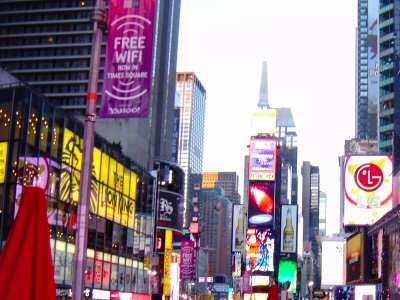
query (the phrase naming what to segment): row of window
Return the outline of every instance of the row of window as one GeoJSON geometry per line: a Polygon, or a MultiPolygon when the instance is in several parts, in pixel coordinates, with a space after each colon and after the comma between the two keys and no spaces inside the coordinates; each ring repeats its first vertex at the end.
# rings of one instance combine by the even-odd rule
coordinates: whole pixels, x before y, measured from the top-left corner
{"type": "MultiPolygon", "coordinates": [[[[0,50],[0,59],[6,59],[26,57],[26,58],[33,57],[35,58],[40,57],[58,57],[59,60],[61,56],[83,56],[81,55],[88,56],[91,52],[90,43],[85,47],[73,47],[69,46],[56,48],[34,48],[16,49],[12,49],[8,50],[4,49],[0,50]]],[[[105,54],[105,48],[101,53],[105,54]]]]}
{"type": "MultiPolygon", "coordinates": [[[[64,68],[87,68],[88,71],[90,63],[89,59],[74,59],[72,60],[58,60],[50,61],[38,60],[20,61],[6,62],[2,62],[2,65],[7,68],[11,73],[13,69],[14,70],[24,70],[31,69],[35,70],[44,69],[50,69],[47,71],[51,72],[53,69],[64,68]]],[[[73,70],[69,70],[69,72],[73,73],[73,70]]]]}
{"type": "Polygon", "coordinates": [[[88,31],[92,30],[92,23],[87,19],[81,19],[82,22],[76,23],[77,22],[64,23],[63,22],[51,24],[41,24],[29,25],[27,24],[23,26],[3,26],[5,27],[0,26],[0,35],[26,34],[47,33],[61,32],[82,31],[88,31]]]}
{"type": "MultiPolygon", "coordinates": [[[[82,80],[86,80],[88,79],[89,71],[82,71],[78,72],[50,72],[25,74],[19,77],[22,79],[28,82],[49,81],[69,81],[82,80]]],[[[102,75],[103,74],[100,74],[100,79],[102,75]]]]}
{"type": "MultiPolygon", "coordinates": [[[[75,84],[55,85],[49,85],[37,86],[36,88],[43,94],[48,94],[69,93],[86,93],[87,91],[87,85],[88,84],[85,83],[81,84],[75,84]]],[[[98,89],[101,90],[102,86],[100,83],[98,89]]],[[[82,99],[79,103],[80,104],[82,103],[82,99]]],[[[85,101],[83,101],[84,105],[85,101]]]]}
{"type": "MultiPolygon", "coordinates": [[[[31,9],[27,8],[30,10],[30,14],[22,14],[24,15],[18,14],[0,15],[0,24],[15,23],[20,23],[32,21],[52,21],[71,20],[75,20],[84,19],[88,22],[92,12],[90,10],[70,11],[56,11],[49,13],[44,13],[42,12],[38,13],[34,13],[31,9]]],[[[19,26],[15,27],[10,27],[11,33],[25,33],[25,26],[19,26]]],[[[8,9],[0,6],[0,11],[7,11],[8,9]]]]}
{"type": "Polygon", "coordinates": [[[69,1],[61,0],[53,0],[51,1],[8,1],[0,6],[0,11],[11,11],[28,10],[43,9],[62,8],[85,7],[90,6],[94,6],[96,0],[67,0],[69,1]]]}
{"type": "Polygon", "coordinates": [[[30,45],[40,45],[63,44],[86,43],[90,43],[92,39],[92,36],[90,32],[86,34],[75,35],[71,35],[71,32],[65,32],[65,36],[45,36],[23,37],[24,38],[19,37],[3,39],[0,39],[0,46],[5,47],[10,46],[14,46],[19,45],[17,46],[30,45]]]}

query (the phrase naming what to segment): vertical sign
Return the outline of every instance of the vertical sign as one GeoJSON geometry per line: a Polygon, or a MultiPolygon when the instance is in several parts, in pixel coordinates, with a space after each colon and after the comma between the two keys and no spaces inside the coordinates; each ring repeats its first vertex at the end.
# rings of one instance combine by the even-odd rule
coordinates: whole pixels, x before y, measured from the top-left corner
{"type": "Polygon", "coordinates": [[[281,253],[296,253],[297,251],[296,247],[297,235],[297,205],[282,205],[281,214],[281,253]]]}
{"type": "Polygon", "coordinates": [[[181,272],[180,272],[182,281],[183,280],[190,280],[194,279],[195,271],[195,246],[194,241],[188,240],[184,240],[181,244],[181,272]]]}
{"type": "Polygon", "coordinates": [[[6,142],[1,142],[0,145],[0,184],[1,184],[5,182],[6,170],[7,159],[8,143],[6,142]]]}
{"type": "Polygon", "coordinates": [[[169,297],[170,295],[171,276],[170,275],[171,262],[172,250],[173,239],[172,232],[171,230],[165,230],[165,241],[164,262],[164,274],[163,293],[164,295],[169,297]]]}
{"type": "Polygon", "coordinates": [[[154,37],[156,2],[155,0],[142,0],[138,1],[128,0],[111,0],[109,7],[107,45],[102,97],[102,105],[100,113],[101,117],[106,118],[116,118],[147,117],[149,113],[152,70],[153,44],[154,37]]]}
{"type": "Polygon", "coordinates": [[[243,206],[244,205],[234,205],[233,208],[233,221],[232,242],[232,251],[241,251],[244,246],[244,229],[243,218],[241,218],[241,214],[243,206]]]}

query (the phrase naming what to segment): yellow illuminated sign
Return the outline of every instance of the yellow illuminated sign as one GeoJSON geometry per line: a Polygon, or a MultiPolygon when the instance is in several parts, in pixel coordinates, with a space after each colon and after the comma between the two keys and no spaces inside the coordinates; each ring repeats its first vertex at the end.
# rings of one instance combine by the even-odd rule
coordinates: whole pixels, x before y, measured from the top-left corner
{"type": "Polygon", "coordinates": [[[171,276],[170,272],[171,264],[172,249],[173,239],[173,235],[171,230],[165,230],[165,241],[164,262],[164,275],[163,294],[166,296],[170,296],[171,280],[171,276]]]}
{"type": "Polygon", "coordinates": [[[7,157],[8,147],[8,143],[6,142],[0,142],[0,184],[4,183],[5,182],[6,172],[7,157]]]}
{"type": "MultiPolygon", "coordinates": [[[[90,207],[92,213],[131,228],[135,227],[134,226],[137,174],[124,167],[125,166],[114,159],[97,148],[94,148],[91,186],[90,207]]],[[[64,136],[62,160],[63,161],[61,179],[61,201],[77,203],[79,199],[80,179],[80,174],[82,163],[82,154],[83,144],[82,139],[69,130],[65,129],[64,136]]]]}

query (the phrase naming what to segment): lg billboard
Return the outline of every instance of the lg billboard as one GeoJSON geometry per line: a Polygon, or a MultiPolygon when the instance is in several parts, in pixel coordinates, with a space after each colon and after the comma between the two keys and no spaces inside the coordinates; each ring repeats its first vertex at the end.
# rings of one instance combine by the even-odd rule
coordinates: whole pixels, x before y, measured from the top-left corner
{"type": "Polygon", "coordinates": [[[385,214],[392,209],[392,156],[353,156],[346,156],[344,180],[345,192],[344,215],[344,225],[369,225],[373,224],[385,214]]]}

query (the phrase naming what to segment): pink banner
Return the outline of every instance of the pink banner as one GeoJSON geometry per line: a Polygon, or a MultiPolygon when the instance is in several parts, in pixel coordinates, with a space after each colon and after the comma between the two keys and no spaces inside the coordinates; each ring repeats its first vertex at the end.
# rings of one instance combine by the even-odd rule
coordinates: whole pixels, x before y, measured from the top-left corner
{"type": "Polygon", "coordinates": [[[195,245],[194,241],[189,240],[185,240],[181,242],[181,253],[180,272],[180,276],[182,280],[190,280],[194,279],[195,271],[195,245]]]}
{"type": "Polygon", "coordinates": [[[102,104],[100,116],[104,118],[119,118],[148,117],[150,105],[150,97],[152,73],[153,50],[155,26],[156,0],[110,0],[110,4],[108,16],[108,31],[106,57],[103,85],[102,98],[102,104]]]}

